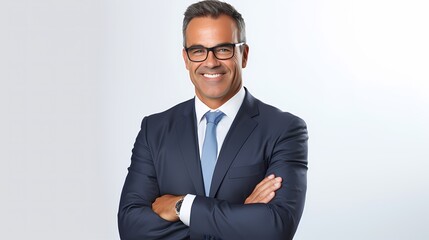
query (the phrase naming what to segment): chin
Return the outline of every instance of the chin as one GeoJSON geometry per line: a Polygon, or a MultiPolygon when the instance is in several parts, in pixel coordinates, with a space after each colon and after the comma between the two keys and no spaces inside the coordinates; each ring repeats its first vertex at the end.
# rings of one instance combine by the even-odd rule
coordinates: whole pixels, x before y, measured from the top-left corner
{"type": "Polygon", "coordinates": [[[206,94],[207,92],[206,96],[210,98],[215,99],[223,98],[226,94],[226,92],[221,90],[215,90],[213,91],[207,91],[206,94]]]}

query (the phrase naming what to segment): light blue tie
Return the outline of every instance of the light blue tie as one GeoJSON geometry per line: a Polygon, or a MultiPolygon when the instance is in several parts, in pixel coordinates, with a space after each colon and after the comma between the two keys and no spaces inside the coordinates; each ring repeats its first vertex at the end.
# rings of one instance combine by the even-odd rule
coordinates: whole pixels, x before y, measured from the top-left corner
{"type": "Polygon", "coordinates": [[[202,170],[204,181],[206,196],[209,196],[210,188],[213,174],[216,163],[217,155],[217,146],[216,131],[216,127],[219,122],[222,118],[224,114],[221,111],[213,112],[208,111],[205,116],[207,122],[205,136],[202,151],[201,160],[202,170]]]}

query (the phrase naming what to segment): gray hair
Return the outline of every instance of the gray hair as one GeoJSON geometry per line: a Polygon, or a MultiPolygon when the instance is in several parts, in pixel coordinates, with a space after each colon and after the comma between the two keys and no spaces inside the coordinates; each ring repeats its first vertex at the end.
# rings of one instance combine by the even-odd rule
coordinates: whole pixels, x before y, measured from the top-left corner
{"type": "Polygon", "coordinates": [[[188,7],[184,14],[183,25],[182,29],[183,39],[183,44],[186,48],[186,30],[190,21],[196,17],[211,17],[216,18],[222,15],[226,15],[231,17],[235,22],[239,32],[239,42],[246,42],[245,25],[244,19],[243,19],[241,14],[231,5],[227,3],[216,0],[204,0],[206,1],[201,1],[193,4],[188,7]]]}

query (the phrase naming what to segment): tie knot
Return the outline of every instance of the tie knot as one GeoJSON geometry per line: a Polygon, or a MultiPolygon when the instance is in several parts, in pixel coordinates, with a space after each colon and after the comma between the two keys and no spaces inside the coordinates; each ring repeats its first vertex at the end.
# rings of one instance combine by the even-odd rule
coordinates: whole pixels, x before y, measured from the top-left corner
{"type": "Polygon", "coordinates": [[[223,112],[219,111],[214,112],[208,111],[205,115],[207,122],[208,123],[214,123],[216,126],[222,118],[224,114],[223,112]]]}

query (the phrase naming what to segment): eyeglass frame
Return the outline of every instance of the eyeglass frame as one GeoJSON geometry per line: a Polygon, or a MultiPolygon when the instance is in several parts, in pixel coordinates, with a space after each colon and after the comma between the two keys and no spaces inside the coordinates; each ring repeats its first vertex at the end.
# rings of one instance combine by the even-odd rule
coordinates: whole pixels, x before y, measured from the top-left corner
{"type": "Polygon", "coordinates": [[[211,51],[216,59],[221,60],[228,60],[234,57],[235,55],[235,47],[237,47],[245,45],[245,42],[240,42],[238,43],[223,43],[210,48],[209,48],[202,46],[191,46],[187,48],[185,46],[184,48],[187,54],[188,59],[192,62],[203,62],[207,60],[210,51],[211,51]],[[207,51],[206,56],[203,60],[196,61],[191,59],[190,55],[189,57],[189,52],[188,50],[193,48],[199,48],[204,49],[207,51]],[[231,57],[225,58],[218,58],[214,50],[219,47],[223,47],[221,46],[232,46],[233,48],[233,53],[231,57]]]}

